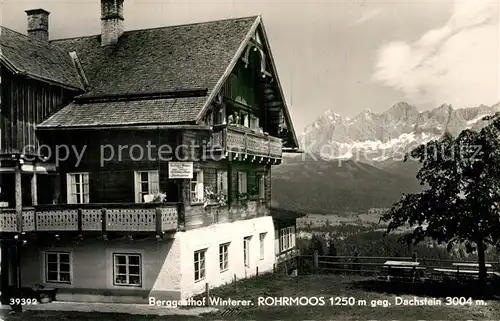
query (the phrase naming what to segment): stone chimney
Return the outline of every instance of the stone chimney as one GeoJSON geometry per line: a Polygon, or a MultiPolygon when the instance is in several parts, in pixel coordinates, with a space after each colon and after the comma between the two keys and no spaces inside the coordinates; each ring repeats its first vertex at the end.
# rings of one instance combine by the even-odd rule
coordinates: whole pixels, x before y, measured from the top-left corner
{"type": "Polygon", "coordinates": [[[30,10],[25,11],[27,15],[28,19],[28,35],[37,39],[48,42],[49,38],[49,16],[50,12],[42,9],[34,9],[30,10]]]}
{"type": "Polygon", "coordinates": [[[123,15],[123,4],[124,0],[101,0],[101,46],[108,46],[117,44],[119,38],[123,33],[124,18],[123,15]]]}

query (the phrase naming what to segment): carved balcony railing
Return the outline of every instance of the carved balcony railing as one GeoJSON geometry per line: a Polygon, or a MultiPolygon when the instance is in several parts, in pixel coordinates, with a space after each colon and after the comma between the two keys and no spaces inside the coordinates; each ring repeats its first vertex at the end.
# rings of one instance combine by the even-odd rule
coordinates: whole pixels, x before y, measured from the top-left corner
{"type": "Polygon", "coordinates": [[[281,159],[282,155],[282,140],[279,138],[260,133],[244,127],[228,125],[221,125],[217,126],[214,126],[214,130],[208,151],[216,151],[229,152],[258,157],[281,159]]]}
{"type": "MultiPolygon", "coordinates": [[[[74,204],[40,205],[33,209],[23,209],[23,232],[44,232],[48,231],[57,232],[71,231],[92,232],[104,232],[108,231],[119,232],[155,232],[159,233],[178,230],[178,203],[157,203],[137,204],[132,204],[74,204]]],[[[0,213],[0,232],[18,232],[17,227],[16,212],[11,209],[2,209],[0,213]]]]}

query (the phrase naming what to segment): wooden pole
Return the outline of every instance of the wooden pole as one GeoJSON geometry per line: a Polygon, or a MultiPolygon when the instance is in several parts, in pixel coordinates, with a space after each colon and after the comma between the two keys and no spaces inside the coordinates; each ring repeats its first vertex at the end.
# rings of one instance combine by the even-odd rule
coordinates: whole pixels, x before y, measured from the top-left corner
{"type": "Polygon", "coordinates": [[[33,165],[34,169],[33,170],[33,175],[31,181],[31,189],[32,205],[34,206],[38,205],[37,196],[37,180],[36,165],[33,165]]]}
{"type": "Polygon", "coordinates": [[[16,165],[15,172],[15,208],[16,212],[17,230],[20,234],[22,231],[23,224],[22,209],[22,195],[21,174],[21,169],[17,166],[16,165]]]}
{"type": "Polygon", "coordinates": [[[209,286],[208,282],[206,283],[205,284],[205,298],[206,300],[205,305],[208,307],[210,305],[209,294],[209,286]]]}
{"type": "Polygon", "coordinates": [[[257,265],[256,267],[256,276],[260,275],[259,274],[259,269],[257,265]]]}

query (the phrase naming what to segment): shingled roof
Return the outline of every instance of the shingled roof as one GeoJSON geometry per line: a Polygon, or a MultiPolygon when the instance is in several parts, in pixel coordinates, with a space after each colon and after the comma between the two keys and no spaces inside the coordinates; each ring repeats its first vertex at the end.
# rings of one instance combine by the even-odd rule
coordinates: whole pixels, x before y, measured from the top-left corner
{"type": "Polygon", "coordinates": [[[197,97],[166,99],[138,100],[126,101],[104,102],[99,102],[86,104],[72,103],[65,107],[42,123],[42,128],[57,128],[106,127],[134,125],[156,125],[189,122],[196,120],[197,113],[206,100],[206,96],[197,97]]]}
{"type": "Polygon", "coordinates": [[[133,31],[126,31],[120,38],[117,46],[113,48],[101,47],[101,35],[52,41],[52,43],[67,52],[76,51],[86,76],[92,88],[85,96],[99,96],[105,94],[123,94],[183,90],[195,88],[213,88],[222,75],[258,17],[241,18],[133,31]]]}
{"type": "Polygon", "coordinates": [[[83,88],[69,53],[64,51],[59,48],[48,43],[17,32],[5,27],[0,26],[0,59],[14,74],[23,74],[33,78],[71,88],[77,90],[82,90],[83,88]]]}
{"type": "Polygon", "coordinates": [[[233,60],[237,59],[237,53],[249,37],[252,30],[259,23],[259,16],[249,17],[125,32],[120,38],[118,44],[112,47],[101,47],[101,35],[51,41],[51,44],[66,52],[76,52],[90,88],[73,103],[67,106],[38,126],[38,128],[122,125],[164,123],[194,122],[204,106],[210,94],[233,60]],[[111,94],[115,96],[142,95],[194,90],[205,89],[206,96],[174,98],[123,102],[112,101],[104,102],[94,100],[111,94]]]}

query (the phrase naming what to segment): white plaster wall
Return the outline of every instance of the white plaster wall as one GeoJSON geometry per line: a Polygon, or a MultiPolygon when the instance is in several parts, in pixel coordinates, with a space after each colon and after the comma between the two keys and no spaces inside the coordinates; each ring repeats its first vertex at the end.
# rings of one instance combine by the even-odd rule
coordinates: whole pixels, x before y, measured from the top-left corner
{"type": "Polygon", "coordinates": [[[154,283],[150,293],[150,297],[154,297],[161,300],[170,299],[179,299],[181,298],[176,296],[179,294],[173,294],[173,292],[180,293],[181,287],[182,276],[181,263],[182,233],[176,233],[173,240],[170,248],[161,268],[157,278],[154,283]]]}
{"type": "Polygon", "coordinates": [[[205,291],[205,284],[208,283],[210,288],[217,287],[233,281],[235,276],[239,279],[254,276],[258,267],[259,274],[272,270],[275,259],[275,241],[273,219],[269,216],[246,220],[231,223],[217,224],[180,233],[176,235],[182,239],[181,259],[182,279],[181,294],[182,300],[205,291]],[[203,249],[207,249],[205,260],[206,268],[205,279],[194,282],[194,252],[203,249]],[[219,245],[230,242],[228,253],[228,270],[220,273],[219,262],[219,245]],[[250,266],[245,268],[243,250],[243,239],[248,236],[252,236],[250,247],[250,266]],[[260,244],[259,233],[267,233],[264,242],[264,259],[260,260],[260,244]]]}
{"type": "Polygon", "coordinates": [[[44,248],[38,248],[36,244],[24,248],[22,260],[22,286],[33,286],[37,284],[42,284],[49,287],[73,289],[73,293],[59,293],[56,300],[67,301],[124,302],[135,302],[146,303],[145,299],[136,296],[128,298],[117,298],[119,291],[137,290],[146,292],[153,291],[161,291],[163,297],[170,299],[180,298],[181,277],[180,272],[180,240],[176,238],[160,240],[136,240],[132,241],[116,240],[109,241],[85,240],[78,244],[60,244],[56,246],[44,248]],[[142,255],[142,282],[140,287],[131,287],[117,286],[113,284],[113,253],[137,253],[142,255]],[[45,260],[44,255],[45,251],[62,251],[71,253],[72,269],[72,280],[71,284],[45,282],[45,260]],[[91,295],[81,293],[87,289],[110,290],[116,290],[115,295],[104,296],[95,294],[91,295]]]}

